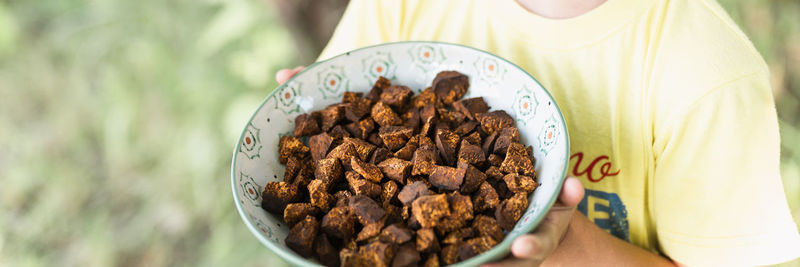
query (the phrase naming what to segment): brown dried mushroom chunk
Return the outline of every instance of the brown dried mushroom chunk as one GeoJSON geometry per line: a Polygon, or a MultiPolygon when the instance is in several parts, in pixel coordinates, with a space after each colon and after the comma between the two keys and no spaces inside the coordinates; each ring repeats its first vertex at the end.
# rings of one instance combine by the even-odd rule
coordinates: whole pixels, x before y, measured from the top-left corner
{"type": "Polygon", "coordinates": [[[476,97],[474,98],[463,99],[453,103],[453,107],[458,111],[464,114],[468,119],[475,120],[474,114],[487,112],[489,109],[489,107],[484,100],[483,97],[476,97]]]}
{"type": "Polygon", "coordinates": [[[319,124],[316,118],[309,114],[300,114],[295,119],[295,127],[293,133],[294,137],[307,136],[315,134],[320,132],[319,124]]]}
{"type": "Polygon", "coordinates": [[[339,251],[331,244],[329,240],[325,234],[319,234],[314,242],[313,247],[316,254],[320,260],[321,263],[326,266],[339,266],[340,262],[339,257],[339,251]]]}
{"type": "Polygon", "coordinates": [[[499,225],[505,230],[510,231],[525,211],[528,205],[528,199],[526,194],[522,193],[517,193],[510,198],[502,201],[500,205],[496,208],[495,216],[499,225]]]}
{"type": "Polygon", "coordinates": [[[293,226],[290,230],[285,241],[288,247],[299,254],[304,257],[310,257],[313,252],[313,245],[319,229],[319,224],[313,216],[307,216],[305,219],[293,226]]]}
{"type": "Polygon", "coordinates": [[[262,207],[270,212],[281,214],[286,206],[290,203],[301,201],[301,192],[297,186],[284,182],[273,182],[266,183],[263,193],[262,191],[262,207]]]}
{"type": "Polygon", "coordinates": [[[433,90],[437,97],[437,98],[441,99],[444,104],[450,104],[461,98],[467,91],[469,87],[469,78],[464,74],[454,71],[442,71],[436,75],[432,83],[433,90]]]}
{"type": "Polygon", "coordinates": [[[385,103],[391,106],[397,107],[401,107],[407,104],[413,94],[413,92],[409,88],[405,86],[393,85],[383,90],[380,96],[380,101],[385,103]]]}
{"type": "Polygon", "coordinates": [[[300,157],[303,154],[307,153],[311,150],[301,142],[302,141],[295,137],[289,136],[282,136],[279,142],[279,163],[285,164],[290,156],[300,157]]]}
{"type": "Polygon", "coordinates": [[[397,158],[390,158],[381,162],[377,165],[381,170],[385,176],[398,182],[401,184],[405,184],[406,179],[410,176],[411,172],[412,162],[408,161],[397,158]]]}
{"type": "Polygon", "coordinates": [[[349,206],[353,211],[356,215],[360,222],[365,225],[370,223],[374,223],[382,219],[386,214],[383,208],[379,205],[372,199],[366,196],[360,195],[353,195],[349,200],[349,206]]]}
{"type": "Polygon", "coordinates": [[[514,121],[512,117],[502,110],[498,110],[485,113],[480,113],[475,115],[477,120],[481,123],[481,129],[485,132],[490,134],[495,133],[499,133],[502,129],[514,126],[514,121]]]}
{"type": "Polygon", "coordinates": [[[448,190],[458,190],[463,182],[466,170],[451,167],[443,166],[435,166],[429,177],[429,180],[431,184],[441,189],[448,190]]]}
{"type": "Polygon", "coordinates": [[[416,181],[403,187],[398,195],[398,199],[405,205],[411,205],[418,197],[433,194],[433,192],[429,190],[429,187],[424,182],[420,181],[416,181]]]}
{"type": "Polygon", "coordinates": [[[351,166],[354,171],[368,180],[375,183],[379,183],[383,178],[383,174],[380,168],[373,164],[364,162],[355,157],[351,158],[351,166]]]}
{"type": "Polygon", "coordinates": [[[319,208],[315,207],[309,203],[289,203],[284,210],[284,222],[290,227],[294,226],[298,222],[302,220],[307,216],[316,216],[319,212],[319,208]]]}
{"type": "Polygon", "coordinates": [[[345,240],[350,238],[354,233],[357,218],[350,208],[346,206],[339,206],[331,209],[323,218],[321,228],[326,234],[345,240]]]}
{"type": "Polygon", "coordinates": [[[423,228],[431,228],[437,226],[440,220],[449,214],[450,210],[446,194],[439,194],[437,195],[419,196],[412,204],[412,214],[423,228]]]}
{"type": "Polygon", "coordinates": [[[527,154],[525,147],[518,143],[511,143],[508,148],[506,155],[506,157],[500,166],[500,170],[506,173],[519,173],[527,176],[534,177],[535,173],[533,164],[527,154]]]}

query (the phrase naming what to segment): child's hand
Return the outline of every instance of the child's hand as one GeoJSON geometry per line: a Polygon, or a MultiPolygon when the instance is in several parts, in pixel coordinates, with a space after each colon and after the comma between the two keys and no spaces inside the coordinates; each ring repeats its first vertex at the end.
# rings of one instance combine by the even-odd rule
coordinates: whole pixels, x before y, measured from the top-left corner
{"type": "Polygon", "coordinates": [[[550,255],[554,252],[566,235],[571,220],[578,204],[582,200],[584,193],[584,189],[578,179],[574,177],[568,177],[564,184],[557,203],[551,209],[534,232],[518,237],[513,243],[511,249],[513,257],[494,263],[483,265],[483,267],[526,266],[538,266],[550,255]]]}
{"type": "Polygon", "coordinates": [[[279,70],[276,74],[276,81],[280,84],[282,84],[289,80],[292,77],[301,71],[306,67],[304,66],[298,66],[293,69],[283,69],[279,70]]]}

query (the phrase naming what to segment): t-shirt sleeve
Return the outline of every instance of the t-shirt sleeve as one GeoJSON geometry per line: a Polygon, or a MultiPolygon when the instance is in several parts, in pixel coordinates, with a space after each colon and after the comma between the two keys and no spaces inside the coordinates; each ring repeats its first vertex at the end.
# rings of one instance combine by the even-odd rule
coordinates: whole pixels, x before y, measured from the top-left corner
{"type": "Polygon", "coordinates": [[[800,256],[800,236],[792,219],[783,189],[779,169],[780,142],[777,119],[766,70],[728,82],[713,90],[690,105],[688,109],[676,116],[654,141],[654,149],[661,152],[657,154],[653,188],[652,207],[661,251],[677,262],[691,266],[766,265],[787,261],[800,256]]]}
{"type": "Polygon", "coordinates": [[[388,42],[399,40],[403,12],[404,10],[403,1],[352,0],[348,5],[330,40],[320,55],[318,60],[324,60],[342,53],[363,47],[388,42]]]}

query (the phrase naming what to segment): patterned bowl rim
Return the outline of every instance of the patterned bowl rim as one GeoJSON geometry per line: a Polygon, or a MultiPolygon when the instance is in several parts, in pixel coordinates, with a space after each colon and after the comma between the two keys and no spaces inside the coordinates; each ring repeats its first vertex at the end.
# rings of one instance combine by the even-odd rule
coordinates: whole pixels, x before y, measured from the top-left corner
{"type": "MultiPolygon", "coordinates": [[[[384,46],[391,46],[401,44],[429,44],[461,47],[496,58],[516,68],[526,75],[539,85],[554,104],[556,111],[561,118],[561,125],[565,135],[565,140],[564,144],[566,151],[562,160],[562,172],[556,186],[556,193],[551,196],[546,205],[544,211],[537,216],[530,222],[524,225],[520,231],[509,232],[505,239],[490,250],[463,261],[449,266],[472,266],[484,263],[494,259],[498,259],[508,254],[513,240],[517,237],[530,232],[543,220],[546,214],[558,198],[564,183],[568,169],[568,163],[570,147],[570,139],[564,116],[559,106],[551,94],[536,78],[520,67],[504,58],[483,50],[460,44],[434,41],[401,41],[397,42],[390,42],[367,46],[337,55],[328,59],[313,63],[273,90],[262,102],[246,122],[250,123],[271,97],[288,85],[292,81],[307,71],[312,70],[319,65],[339,58],[348,55],[353,52],[384,46]]],[[[317,263],[279,248],[275,243],[269,240],[257,229],[255,225],[247,215],[240,201],[235,176],[237,152],[246,132],[247,125],[245,125],[234,148],[231,166],[231,184],[234,202],[238,212],[247,227],[258,240],[279,256],[294,266],[322,266],[317,263]]]]}

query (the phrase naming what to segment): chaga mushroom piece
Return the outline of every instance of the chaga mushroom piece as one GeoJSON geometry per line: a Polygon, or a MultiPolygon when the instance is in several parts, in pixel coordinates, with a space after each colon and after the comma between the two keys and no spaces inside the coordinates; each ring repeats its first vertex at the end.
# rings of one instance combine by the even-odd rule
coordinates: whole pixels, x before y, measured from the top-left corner
{"type": "Polygon", "coordinates": [[[497,241],[489,237],[481,236],[482,237],[473,238],[466,241],[461,244],[459,248],[459,259],[462,261],[466,260],[484,252],[487,251],[497,244],[497,241]]]}
{"type": "Polygon", "coordinates": [[[379,129],[378,135],[382,140],[384,145],[389,149],[393,151],[401,148],[405,145],[409,138],[413,137],[413,129],[409,127],[405,126],[384,126],[379,129]]]}
{"type": "Polygon", "coordinates": [[[341,163],[346,169],[351,169],[351,158],[357,158],[360,156],[356,150],[354,145],[350,143],[342,143],[334,148],[328,153],[327,158],[338,159],[341,163]]]}
{"type": "Polygon", "coordinates": [[[370,118],[365,118],[365,119],[345,125],[345,127],[350,134],[355,137],[365,139],[373,132],[376,127],[374,121],[370,118]]]}
{"type": "Polygon", "coordinates": [[[440,253],[441,257],[441,259],[445,264],[450,265],[455,263],[459,261],[459,251],[460,243],[458,244],[454,244],[448,245],[443,247],[440,253]]]}
{"type": "Polygon", "coordinates": [[[371,110],[372,102],[368,99],[358,97],[351,100],[345,108],[345,117],[349,120],[353,122],[359,121],[367,115],[370,114],[371,110]]]}
{"type": "Polygon", "coordinates": [[[284,182],[273,182],[266,183],[263,193],[262,191],[262,207],[269,212],[277,214],[282,214],[284,209],[288,204],[298,202],[301,200],[301,193],[298,187],[292,184],[284,182]]]}
{"type": "Polygon", "coordinates": [[[514,126],[514,119],[503,110],[497,110],[486,113],[479,113],[475,115],[476,119],[480,122],[482,130],[489,134],[496,133],[500,133],[502,129],[514,126]]]}
{"type": "Polygon", "coordinates": [[[412,96],[411,102],[412,106],[416,108],[421,108],[426,106],[427,105],[432,104],[436,102],[436,95],[433,91],[432,87],[428,87],[421,92],[417,95],[413,97],[412,96]]]}
{"type": "Polygon", "coordinates": [[[517,193],[510,198],[503,200],[496,210],[495,215],[498,223],[503,229],[508,231],[512,230],[516,223],[521,217],[527,208],[528,204],[527,194],[523,193],[517,193]]]}
{"type": "Polygon", "coordinates": [[[403,122],[401,118],[387,105],[382,102],[379,102],[372,106],[371,112],[372,118],[375,122],[381,126],[390,126],[401,125],[403,122]]]}
{"type": "Polygon", "coordinates": [[[353,195],[349,200],[349,206],[353,211],[356,215],[360,222],[364,225],[377,222],[383,218],[386,214],[385,210],[372,199],[366,196],[360,195],[353,195]]]}
{"type": "Polygon", "coordinates": [[[335,207],[346,206],[348,205],[349,198],[354,195],[353,194],[353,193],[347,190],[340,190],[333,194],[333,196],[335,200],[335,207]]]}
{"type": "Polygon", "coordinates": [[[320,111],[321,119],[321,127],[323,131],[327,131],[343,120],[345,116],[345,108],[348,104],[343,104],[335,104],[331,105],[320,111]]]}
{"type": "Polygon", "coordinates": [[[312,166],[311,159],[307,157],[300,158],[292,156],[291,155],[287,161],[285,170],[284,175],[284,181],[288,183],[294,183],[295,177],[300,174],[305,175],[313,175],[313,170],[312,166]]]}
{"type": "Polygon", "coordinates": [[[445,194],[439,194],[437,195],[419,196],[412,204],[412,214],[423,228],[432,228],[438,225],[441,219],[450,214],[450,208],[445,194]]]}
{"type": "Polygon", "coordinates": [[[383,90],[391,86],[391,81],[386,78],[382,76],[379,76],[372,88],[365,98],[366,98],[373,102],[378,102],[380,99],[380,95],[382,94],[383,90]]]}
{"type": "Polygon", "coordinates": [[[420,127],[421,123],[420,118],[419,109],[415,108],[409,108],[400,118],[404,121],[402,126],[406,126],[411,128],[415,130],[413,131],[418,131],[420,127]]]}
{"type": "Polygon", "coordinates": [[[325,216],[323,216],[321,229],[327,234],[340,239],[345,240],[350,239],[355,232],[355,229],[357,217],[348,206],[333,207],[325,216]]]}
{"type": "Polygon", "coordinates": [[[366,267],[389,267],[395,255],[396,251],[396,247],[395,245],[382,242],[376,241],[363,246],[359,249],[359,253],[364,259],[367,264],[366,267]]]}
{"type": "Polygon", "coordinates": [[[401,224],[393,224],[388,226],[383,229],[379,236],[379,240],[383,242],[390,243],[398,244],[399,245],[409,241],[412,239],[412,234],[410,230],[405,227],[401,224]]]}
{"type": "Polygon", "coordinates": [[[401,159],[406,160],[411,160],[413,157],[413,153],[417,150],[418,146],[418,144],[419,136],[412,136],[406,143],[403,147],[394,153],[394,156],[401,159]]]}
{"type": "Polygon", "coordinates": [[[493,166],[489,166],[491,167],[487,168],[485,173],[487,176],[487,178],[493,178],[491,179],[499,180],[503,178],[504,176],[504,174],[500,171],[498,167],[493,166]]]}
{"type": "Polygon", "coordinates": [[[436,229],[445,232],[449,232],[466,226],[468,221],[472,220],[474,211],[473,208],[473,204],[469,196],[464,196],[457,192],[453,192],[447,195],[448,203],[450,207],[450,211],[448,215],[444,217],[436,227],[436,229]]]}
{"type": "Polygon", "coordinates": [[[340,139],[344,137],[348,137],[353,136],[341,125],[335,125],[335,126],[328,131],[327,131],[329,135],[330,135],[335,139],[340,139]]]}
{"type": "Polygon", "coordinates": [[[289,232],[285,240],[285,242],[288,247],[302,256],[307,258],[313,256],[313,245],[319,230],[319,222],[312,216],[307,216],[307,217],[292,227],[289,232]]]}
{"type": "Polygon", "coordinates": [[[302,141],[295,137],[289,136],[282,136],[279,142],[279,162],[282,164],[286,164],[289,157],[293,156],[297,157],[301,157],[310,151],[308,147],[304,145],[302,141]]]}
{"type": "Polygon", "coordinates": [[[388,181],[383,183],[381,187],[382,191],[381,192],[380,198],[381,202],[385,205],[397,201],[394,201],[399,193],[400,189],[396,182],[391,180],[388,181]]]}
{"type": "Polygon", "coordinates": [[[312,158],[315,161],[325,158],[329,151],[334,140],[332,136],[324,132],[319,134],[311,136],[309,139],[309,145],[312,158]]]}
{"type": "Polygon", "coordinates": [[[342,99],[342,103],[352,103],[356,101],[363,96],[363,93],[359,92],[353,92],[347,91],[343,93],[342,99]]]}
{"type": "Polygon", "coordinates": [[[433,229],[429,228],[424,228],[416,231],[416,249],[421,252],[431,253],[439,250],[439,243],[435,233],[433,229]]]}
{"type": "Polygon", "coordinates": [[[434,254],[430,254],[423,264],[423,267],[440,267],[440,263],[439,259],[438,254],[432,253],[434,254]]]}
{"type": "Polygon", "coordinates": [[[527,152],[524,146],[518,143],[511,143],[508,148],[505,159],[502,163],[500,167],[500,171],[507,173],[519,173],[531,177],[535,176],[535,172],[533,164],[528,156],[527,152]]]}
{"type": "Polygon", "coordinates": [[[294,136],[297,137],[313,135],[318,133],[321,131],[318,122],[316,118],[309,114],[300,114],[295,119],[295,127],[293,133],[294,136]]]}
{"type": "Polygon", "coordinates": [[[364,162],[355,157],[351,158],[351,166],[354,171],[363,177],[370,181],[374,183],[380,183],[383,178],[383,174],[380,168],[373,164],[364,162]]]}
{"type": "Polygon", "coordinates": [[[466,170],[451,167],[443,166],[435,166],[429,177],[429,180],[431,184],[441,189],[448,190],[458,190],[463,182],[464,180],[466,170]]]}
{"type": "Polygon", "coordinates": [[[330,267],[335,266],[339,266],[340,262],[339,257],[339,252],[330,242],[325,234],[319,234],[314,242],[314,250],[320,261],[324,265],[330,267]]]}
{"type": "Polygon", "coordinates": [[[370,239],[379,235],[384,226],[385,220],[381,218],[381,220],[371,223],[365,224],[361,231],[357,234],[356,241],[361,242],[370,239]]]}
{"type": "Polygon", "coordinates": [[[419,197],[434,194],[425,183],[421,181],[417,181],[403,187],[398,194],[398,199],[402,204],[407,206],[410,205],[419,197]]]}
{"type": "Polygon", "coordinates": [[[343,139],[343,143],[347,143],[352,144],[354,148],[358,155],[358,158],[362,161],[369,161],[370,157],[377,147],[374,145],[362,139],[346,137],[343,139]]]}
{"type": "Polygon", "coordinates": [[[472,165],[479,166],[483,166],[486,162],[486,157],[481,148],[468,142],[467,140],[462,140],[460,148],[458,154],[458,161],[462,161],[472,165]]]}
{"type": "Polygon", "coordinates": [[[500,201],[499,196],[495,189],[487,182],[484,181],[479,187],[477,191],[473,193],[472,198],[475,212],[481,212],[493,209],[499,205],[500,201]]]}
{"type": "MultiPolygon", "coordinates": [[[[462,140],[465,140],[471,144],[478,146],[481,146],[482,144],[482,139],[479,132],[475,131],[477,132],[472,132],[472,133],[468,135],[463,137],[462,140]]],[[[483,148],[480,149],[483,151],[483,148]]],[[[486,154],[485,151],[484,154],[486,154]]]]}
{"type": "Polygon", "coordinates": [[[521,175],[514,173],[510,173],[502,177],[507,186],[510,191],[514,193],[523,193],[528,194],[534,191],[538,187],[538,183],[528,176],[521,175]]]}
{"type": "Polygon", "coordinates": [[[487,160],[491,166],[497,167],[499,168],[504,160],[504,157],[496,154],[490,154],[487,158],[487,160]]]}
{"type": "Polygon", "coordinates": [[[461,140],[459,136],[455,133],[446,129],[439,128],[441,129],[437,129],[435,141],[440,154],[443,159],[447,165],[455,165],[456,161],[456,153],[459,144],[461,140]]]}
{"type": "Polygon", "coordinates": [[[460,136],[464,136],[468,134],[473,132],[473,130],[480,124],[476,121],[468,121],[458,125],[454,131],[454,132],[460,136]]]}
{"type": "Polygon", "coordinates": [[[319,208],[315,207],[309,203],[291,203],[286,205],[286,208],[284,209],[283,216],[284,222],[290,227],[294,226],[297,223],[302,220],[307,216],[315,216],[320,213],[319,208]]]}
{"type": "Polygon", "coordinates": [[[447,245],[454,244],[458,244],[464,241],[465,239],[474,237],[475,235],[474,229],[471,227],[466,227],[462,228],[453,230],[446,234],[444,238],[442,239],[441,243],[447,245]]]}
{"type": "Polygon", "coordinates": [[[390,155],[390,151],[387,149],[382,147],[378,147],[373,153],[369,161],[369,163],[375,164],[379,164],[380,163],[387,159],[390,155]]]}
{"type": "Polygon", "coordinates": [[[464,181],[461,186],[459,191],[462,193],[471,193],[478,189],[480,186],[487,178],[486,174],[485,174],[473,166],[472,165],[468,165],[465,171],[465,176],[464,181]]]}
{"type": "Polygon", "coordinates": [[[408,161],[397,158],[388,158],[377,165],[381,170],[385,176],[402,184],[406,184],[406,178],[410,177],[411,172],[412,162],[408,161]]]}
{"type": "Polygon", "coordinates": [[[393,85],[383,90],[380,96],[380,101],[394,107],[401,107],[406,105],[410,99],[413,93],[409,88],[405,86],[393,85]]]}
{"type": "Polygon", "coordinates": [[[429,175],[433,170],[436,165],[436,153],[435,149],[431,146],[421,146],[414,152],[414,156],[412,158],[412,169],[411,176],[422,175],[429,175]]]}
{"type": "Polygon", "coordinates": [[[465,75],[456,71],[442,71],[437,74],[432,83],[433,90],[437,97],[439,99],[445,104],[451,104],[465,95],[469,87],[469,78],[465,75]]]}
{"type": "Polygon", "coordinates": [[[314,179],[309,183],[308,187],[310,203],[314,206],[319,208],[325,212],[329,211],[335,200],[332,195],[328,193],[328,188],[325,183],[325,182],[319,179],[314,179]]]}
{"type": "Polygon", "coordinates": [[[475,232],[480,236],[484,236],[489,237],[493,239],[497,242],[501,242],[504,238],[504,234],[502,229],[494,218],[483,215],[477,215],[473,221],[472,227],[473,227],[475,232]]]}
{"type": "Polygon", "coordinates": [[[410,243],[401,246],[396,253],[392,262],[392,267],[409,267],[418,266],[418,265],[422,258],[421,259],[420,253],[416,250],[414,245],[410,243]]]}
{"type": "Polygon", "coordinates": [[[520,134],[519,130],[515,127],[507,127],[509,128],[504,128],[498,136],[495,142],[493,149],[493,154],[506,155],[506,151],[511,143],[520,143],[520,134]]]}
{"type": "Polygon", "coordinates": [[[365,179],[360,175],[354,172],[348,171],[345,176],[349,186],[351,190],[357,195],[363,195],[375,198],[381,194],[381,186],[375,183],[369,181],[365,179]]]}
{"type": "Polygon", "coordinates": [[[455,110],[460,112],[464,115],[471,120],[475,120],[474,114],[480,113],[484,113],[488,111],[490,107],[486,103],[482,97],[477,97],[473,98],[463,99],[457,101],[452,104],[455,110]]]}
{"type": "Polygon", "coordinates": [[[343,168],[339,160],[332,158],[320,159],[322,160],[317,161],[316,166],[314,173],[315,178],[322,181],[324,185],[325,190],[329,190],[336,184],[340,182],[343,174],[343,168]]]}

